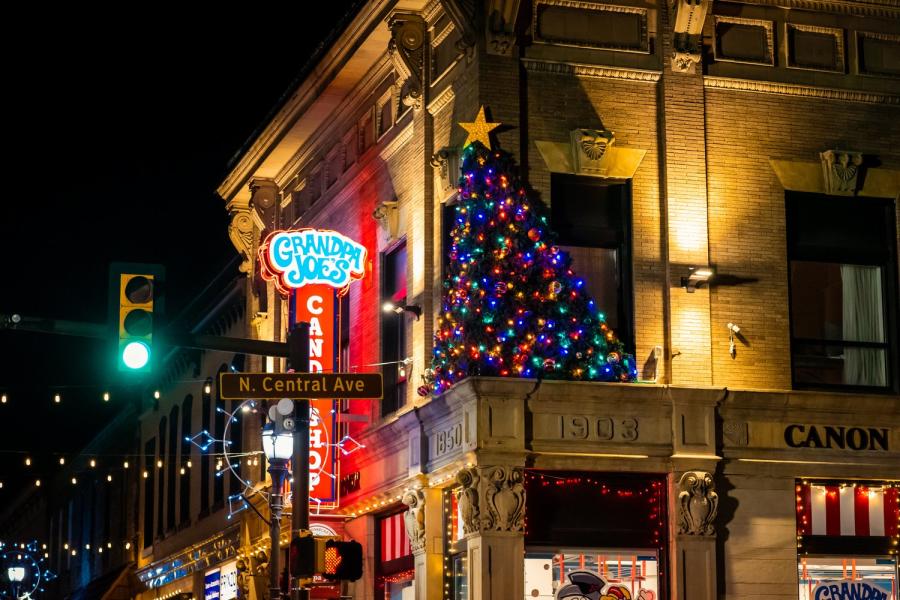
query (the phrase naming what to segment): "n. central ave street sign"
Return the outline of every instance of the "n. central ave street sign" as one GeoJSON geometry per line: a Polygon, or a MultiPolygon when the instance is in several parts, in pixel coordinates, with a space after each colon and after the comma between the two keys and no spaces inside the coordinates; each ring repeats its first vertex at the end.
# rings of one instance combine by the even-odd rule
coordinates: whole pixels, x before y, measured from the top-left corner
{"type": "Polygon", "coordinates": [[[360,374],[356,373],[221,373],[219,383],[220,397],[224,399],[274,399],[289,398],[293,399],[318,398],[381,399],[383,395],[383,382],[381,373],[360,374]]]}

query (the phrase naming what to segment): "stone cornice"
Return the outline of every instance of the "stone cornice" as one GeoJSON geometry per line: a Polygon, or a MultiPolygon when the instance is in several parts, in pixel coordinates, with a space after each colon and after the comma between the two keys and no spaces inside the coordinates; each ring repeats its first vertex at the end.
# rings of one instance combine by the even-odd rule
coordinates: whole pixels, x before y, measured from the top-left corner
{"type": "Polygon", "coordinates": [[[455,94],[452,85],[448,85],[446,89],[441,92],[427,105],[426,109],[430,115],[434,116],[454,100],[455,94]]]}
{"type": "Polygon", "coordinates": [[[657,71],[607,66],[522,58],[522,63],[526,70],[532,72],[558,74],[589,78],[615,79],[654,83],[660,79],[661,72],[657,71]]]}
{"type": "Polygon", "coordinates": [[[853,90],[812,86],[774,82],[721,77],[705,76],[703,85],[707,88],[782,95],[863,103],[900,105],[900,96],[881,92],[853,90]]]}
{"type": "Polygon", "coordinates": [[[752,4],[774,6],[796,9],[871,17],[894,18],[900,17],[900,1],[896,0],[740,0],[745,4],[752,4]]]}

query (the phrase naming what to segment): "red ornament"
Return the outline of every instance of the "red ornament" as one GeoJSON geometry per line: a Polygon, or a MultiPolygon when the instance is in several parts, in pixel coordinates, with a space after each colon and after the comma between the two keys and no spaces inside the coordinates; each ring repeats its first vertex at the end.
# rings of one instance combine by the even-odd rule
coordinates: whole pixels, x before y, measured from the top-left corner
{"type": "Polygon", "coordinates": [[[554,369],[556,365],[556,361],[552,358],[548,358],[544,360],[543,364],[543,368],[548,371],[554,369]]]}
{"type": "Polygon", "coordinates": [[[417,388],[417,394],[421,397],[427,397],[431,392],[431,391],[429,387],[430,386],[422,385],[417,388]]]}
{"type": "Polygon", "coordinates": [[[541,239],[541,233],[537,228],[532,228],[526,233],[531,241],[536,242],[541,239]]]}

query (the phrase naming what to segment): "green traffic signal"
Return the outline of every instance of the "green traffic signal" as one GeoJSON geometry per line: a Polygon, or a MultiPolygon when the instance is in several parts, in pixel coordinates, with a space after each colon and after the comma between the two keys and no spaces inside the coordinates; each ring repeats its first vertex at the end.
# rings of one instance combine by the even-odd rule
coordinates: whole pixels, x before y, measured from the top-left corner
{"type": "Polygon", "coordinates": [[[161,296],[159,286],[163,279],[164,271],[160,265],[150,265],[115,263],[110,268],[110,281],[111,319],[116,329],[117,368],[119,372],[134,373],[143,373],[150,372],[153,366],[154,316],[159,314],[161,307],[161,296]]]}

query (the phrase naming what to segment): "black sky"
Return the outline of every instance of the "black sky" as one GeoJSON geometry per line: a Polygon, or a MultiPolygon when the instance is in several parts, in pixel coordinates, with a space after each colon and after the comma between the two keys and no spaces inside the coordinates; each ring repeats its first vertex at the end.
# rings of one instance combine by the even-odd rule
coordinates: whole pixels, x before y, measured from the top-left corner
{"type": "MultiPolygon", "coordinates": [[[[0,43],[4,57],[4,104],[5,188],[0,209],[0,312],[95,322],[106,321],[107,268],[110,260],[165,263],[168,272],[167,311],[175,315],[233,256],[223,201],[214,194],[231,158],[260,124],[353,2],[336,0],[330,2],[232,8],[210,6],[197,14],[154,7],[155,12],[116,13],[82,4],[59,7],[36,5],[23,13],[0,43]]],[[[0,390],[8,394],[8,403],[0,406],[0,508],[37,476],[48,476],[59,469],[56,453],[70,453],[81,447],[121,409],[115,398],[104,404],[100,395],[109,379],[110,356],[103,341],[0,331],[0,390]],[[36,461],[29,471],[24,466],[25,451],[36,461]],[[52,403],[55,390],[62,394],[62,404],[52,403]]]]}

